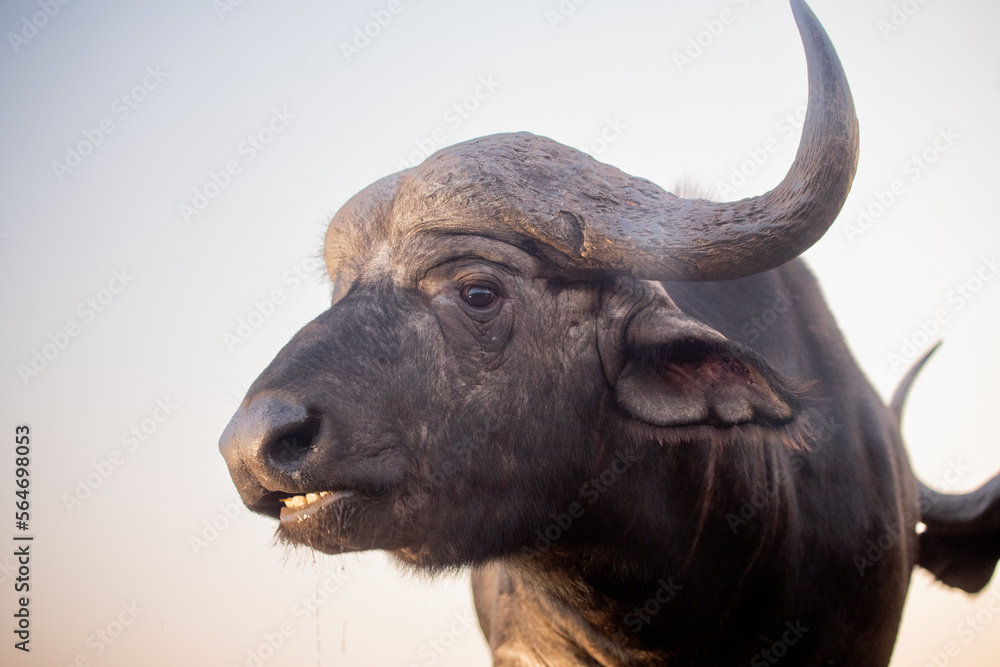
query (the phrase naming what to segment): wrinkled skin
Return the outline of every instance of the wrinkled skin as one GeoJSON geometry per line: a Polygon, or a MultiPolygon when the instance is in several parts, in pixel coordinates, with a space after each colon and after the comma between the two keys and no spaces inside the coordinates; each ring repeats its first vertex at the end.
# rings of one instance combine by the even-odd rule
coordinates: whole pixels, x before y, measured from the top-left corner
{"type": "Polygon", "coordinates": [[[727,283],[668,285],[676,300],[733,338],[729,341],[684,315],[658,284],[641,281],[566,282],[550,275],[546,263],[508,244],[475,237],[455,237],[450,242],[374,249],[347,293],[293,339],[248,391],[248,402],[275,396],[322,416],[318,430],[284,468],[256,471],[265,488],[285,496],[323,490],[356,492],[298,521],[283,509],[282,536],[328,553],[379,548],[414,566],[436,568],[476,564],[477,605],[500,664],[591,664],[651,664],[734,664],[768,648],[793,623],[808,628],[793,652],[803,664],[886,664],[915,557],[916,490],[890,412],[881,406],[849,357],[806,270],[798,262],[762,276],[727,283]],[[681,388],[717,398],[708,414],[688,424],[653,425],[637,417],[664,387],[632,387],[633,396],[622,395],[623,377],[652,369],[681,388]],[[762,335],[754,347],[789,378],[823,378],[823,385],[800,393],[750,349],[739,345],[740,325],[770,306],[782,288],[795,308],[762,335]],[[632,612],[657,594],[661,580],[681,587],[647,625],[632,612]],[[892,535],[893,548],[860,575],[853,559],[882,535],[892,535]],[[502,296],[486,310],[473,308],[461,298],[469,284],[491,286],[502,296]],[[583,510],[548,548],[539,549],[539,534],[565,518],[574,502],[583,510]],[[731,525],[745,499],[761,497],[761,488],[770,490],[746,525],[731,525]],[[753,374],[720,372],[715,360],[724,356],[753,374]],[[753,407],[749,414],[726,406],[726,391],[753,407]],[[600,476],[609,470],[616,476],[604,491],[600,476]],[[750,377],[755,391],[739,386],[750,377]]]}
{"type": "Polygon", "coordinates": [[[254,383],[219,443],[245,505],[279,520],[281,538],[331,554],[382,548],[403,565],[430,571],[471,566],[477,611],[497,665],[728,665],[752,664],[885,666],[892,651],[912,568],[919,563],[949,585],[976,592],[988,583],[1000,553],[1000,477],[968,496],[943,496],[919,484],[909,466],[897,426],[906,388],[885,408],[849,354],[812,276],[795,256],[823,234],[846,198],[857,161],[857,124],[842,68],[822,28],[800,0],[791,0],[810,64],[810,102],[799,153],[785,181],[766,195],[731,204],[682,199],[549,139],[525,133],[493,135],[443,149],[416,167],[380,180],[353,197],[331,221],[324,252],[334,287],[332,307],[298,332],[254,383]]]}
{"type": "Polygon", "coordinates": [[[570,497],[573,487],[552,486],[551,457],[565,458],[572,480],[588,471],[588,463],[574,454],[573,448],[594,444],[597,414],[566,416],[577,412],[571,396],[559,396],[558,382],[571,368],[584,404],[601,401],[600,362],[594,343],[599,289],[579,283],[553,287],[537,276],[538,262],[523,252],[481,239],[469,239],[469,251],[494,258],[493,262],[470,255],[442,264],[437,252],[401,279],[408,287],[401,288],[384,272],[363,277],[332,309],[301,331],[250,390],[255,396],[270,392],[316,403],[316,410],[324,413],[323,425],[284,491],[358,490],[358,497],[342,502],[335,530],[308,522],[284,526],[291,536],[332,554],[347,548],[404,549],[397,555],[414,564],[443,566],[466,562],[468,554],[449,556],[459,541],[477,545],[477,560],[517,545],[517,536],[535,521],[530,507],[516,509],[495,501],[543,488],[557,502],[570,497]],[[457,297],[460,285],[472,280],[497,284],[507,296],[488,312],[472,311],[457,297]],[[504,438],[510,444],[505,450],[485,448],[499,433],[516,427],[504,438]],[[538,348],[562,351],[538,368],[538,348]],[[542,392],[535,396],[522,390],[527,381],[542,392]],[[549,305],[549,313],[528,307],[529,303],[549,305]],[[364,340],[371,349],[356,348],[364,340]]]}

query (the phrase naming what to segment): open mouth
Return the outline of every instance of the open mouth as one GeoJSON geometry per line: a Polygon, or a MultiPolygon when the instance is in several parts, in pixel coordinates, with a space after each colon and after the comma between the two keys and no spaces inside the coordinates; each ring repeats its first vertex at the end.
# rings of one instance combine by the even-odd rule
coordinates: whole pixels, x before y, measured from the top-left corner
{"type": "Polygon", "coordinates": [[[283,505],[280,509],[280,520],[283,524],[293,522],[299,522],[307,519],[316,513],[354,495],[354,491],[321,491],[319,492],[303,494],[279,499],[283,505]]]}

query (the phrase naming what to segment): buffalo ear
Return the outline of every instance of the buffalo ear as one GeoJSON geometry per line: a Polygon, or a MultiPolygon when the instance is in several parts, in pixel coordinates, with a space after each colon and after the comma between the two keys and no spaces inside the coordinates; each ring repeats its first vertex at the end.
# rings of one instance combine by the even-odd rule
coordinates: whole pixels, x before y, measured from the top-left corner
{"type": "Polygon", "coordinates": [[[628,323],[624,332],[624,348],[621,352],[621,369],[613,383],[618,404],[634,418],[655,426],[668,426],[757,424],[775,426],[789,423],[794,417],[794,397],[764,360],[748,348],[728,340],[714,329],[681,313],[673,304],[646,307],[628,323]]]}

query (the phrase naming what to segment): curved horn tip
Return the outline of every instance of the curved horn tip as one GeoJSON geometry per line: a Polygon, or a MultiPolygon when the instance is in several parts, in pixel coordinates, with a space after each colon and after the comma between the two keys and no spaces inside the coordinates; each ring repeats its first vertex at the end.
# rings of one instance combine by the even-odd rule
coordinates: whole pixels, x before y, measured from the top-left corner
{"type": "Polygon", "coordinates": [[[896,418],[897,424],[901,424],[903,409],[910,390],[918,374],[931,357],[940,347],[943,341],[938,341],[916,362],[912,366],[904,377],[895,391],[890,402],[889,406],[896,418]]]}
{"type": "Polygon", "coordinates": [[[685,280],[728,280],[764,272],[794,259],[821,238],[837,218],[851,189],[858,162],[859,132],[857,115],[845,72],[831,40],[815,15],[803,0],[789,0],[806,55],[809,97],[799,145],[794,162],[781,183],[768,193],[731,203],[701,203],[696,206],[689,200],[678,203],[678,218],[691,221],[691,226],[700,230],[711,229],[714,235],[705,244],[704,232],[691,247],[680,243],[672,244],[673,271],[663,271],[662,279],[685,280]],[[738,220],[739,226],[729,225],[738,220]]]}
{"type": "Polygon", "coordinates": [[[822,31],[822,25],[809,5],[803,0],[790,0],[790,3],[794,18],[801,31],[807,26],[818,26],[822,31]]]}

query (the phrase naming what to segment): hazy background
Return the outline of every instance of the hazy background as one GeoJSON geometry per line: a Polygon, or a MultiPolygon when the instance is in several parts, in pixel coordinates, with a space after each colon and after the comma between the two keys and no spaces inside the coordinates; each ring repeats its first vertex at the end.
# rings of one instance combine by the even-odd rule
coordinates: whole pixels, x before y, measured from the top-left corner
{"type": "MultiPolygon", "coordinates": [[[[402,578],[376,553],[336,558],[288,553],[271,545],[274,523],[243,511],[216,442],[251,381],[297,329],[327,307],[330,287],[315,263],[325,221],[352,193],[432,148],[499,131],[529,130],[561,141],[667,187],[689,177],[715,197],[733,199],[766,191],[779,181],[793,158],[799,131],[791,122],[807,95],[804,56],[789,8],[783,0],[464,2],[440,0],[385,2],[70,2],[48,18],[38,3],[19,0],[2,3],[0,217],[0,443],[0,589],[0,664],[39,665],[89,664],[106,666],[263,665],[487,665],[487,650],[474,624],[466,578],[431,582],[402,578]],[[20,422],[32,426],[32,653],[13,651],[13,436],[20,422]],[[343,52],[375,17],[392,18],[357,54],[343,52]],[[701,32],[702,52],[686,64],[675,60],[701,32]],[[726,197],[718,183],[738,184],[742,166],[753,175],[726,197]],[[208,205],[186,221],[181,206],[208,205]],[[773,148],[759,168],[747,159],[773,148]],[[248,135],[271,142],[251,151],[248,135]]],[[[863,141],[857,179],[840,220],[807,256],[862,367],[885,398],[906,369],[890,361],[908,339],[926,348],[920,324],[943,310],[945,345],[916,386],[904,425],[914,465],[923,479],[953,490],[972,489],[1000,470],[1000,442],[994,425],[1000,396],[1000,281],[985,264],[1000,248],[996,193],[1000,147],[1000,6],[992,0],[910,1],[866,0],[813,1],[841,56],[857,103],[863,141]],[[859,208],[881,214],[856,235],[859,208]],[[897,179],[897,196],[885,209],[874,206],[897,179]],[[916,168],[910,159],[925,152],[934,163],[916,168]]],[[[958,651],[948,665],[995,665],[1000,649],[1000,622],[980,598],[946,590],[919,573],[914,580],[894,665],[920,667],[954,640],[958,651]],[[958,625],[978,613],[982,629],[968,636],[958,625]]]]}

